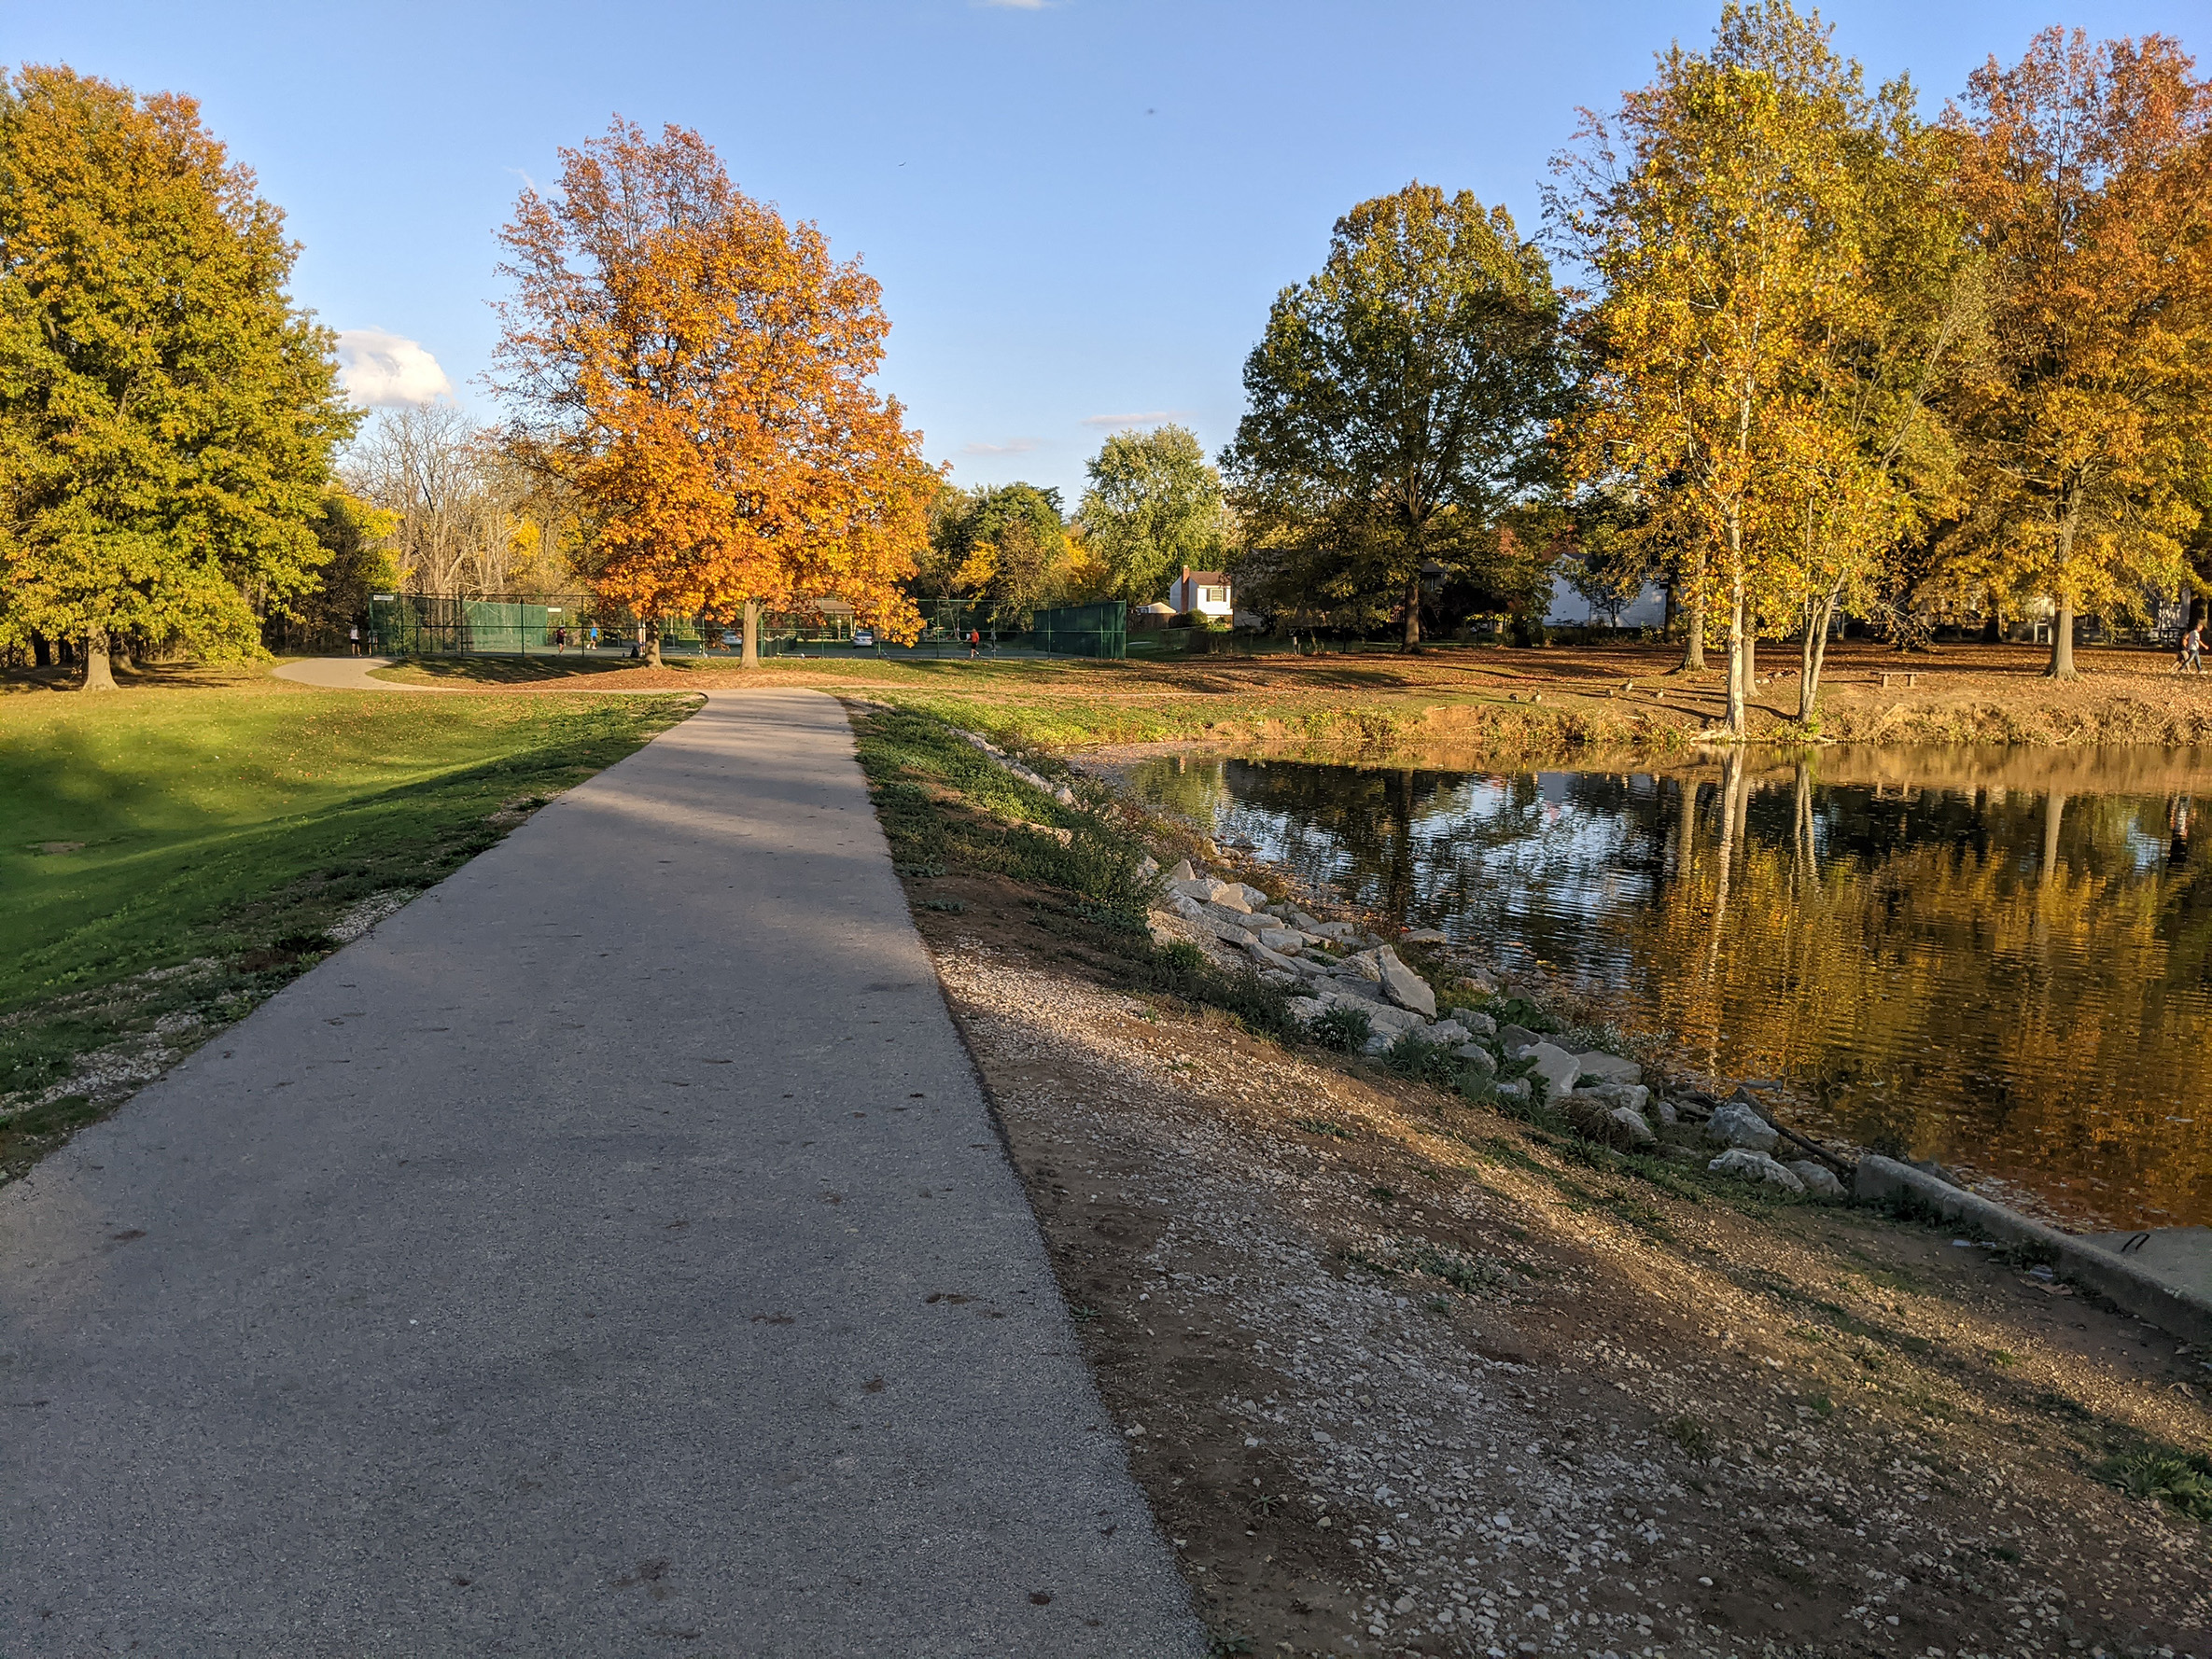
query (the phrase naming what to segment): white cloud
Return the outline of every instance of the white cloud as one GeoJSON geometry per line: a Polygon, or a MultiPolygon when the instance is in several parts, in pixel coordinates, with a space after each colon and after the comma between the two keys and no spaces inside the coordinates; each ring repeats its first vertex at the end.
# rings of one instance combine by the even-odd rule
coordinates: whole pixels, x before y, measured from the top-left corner
{"type": "Polygon", "coordinates": [[[1033,438],[1018,437],[1008,439],[1004,444],[971,442],[962,447],[961,453],[972,456],[990,456],[1021,454],[1030,453],[1040,447],[1040,440],[1033,438]]]}
{"type": "Polygon", "coordinates": [[[1051,0],[973,0],[973,4],[984,8],[1011,9],[1032,11],[1046,9],[1051,0]]]}
{"type": "Polygon", "coordinates": [[[340,379],[352,401],[364,408],[411,406],[453,397],[452,383],[431,353],[416,342],[373,328],[341,330],[338,336],[340,379]]]}
{"type": "Polygon", "coordinates": [[[1081,424],[1086,426],[1123,428],[1158,425],[1176,420],[1182,411],[1160,411],[1144,412],[1098,415],[1083,418],[1081,424]]]}

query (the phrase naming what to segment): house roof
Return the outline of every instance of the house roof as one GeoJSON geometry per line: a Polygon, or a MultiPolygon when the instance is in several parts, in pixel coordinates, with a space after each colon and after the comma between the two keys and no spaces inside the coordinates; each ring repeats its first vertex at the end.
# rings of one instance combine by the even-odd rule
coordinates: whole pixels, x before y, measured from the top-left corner
{"type": "Polygon", "coordinates": [[[1226,585],[1230,579],[1225,574],[1220,572],[1192,571],[1186,574],[1186,579],[1193,584],[1211,586],[1226,585]]]}

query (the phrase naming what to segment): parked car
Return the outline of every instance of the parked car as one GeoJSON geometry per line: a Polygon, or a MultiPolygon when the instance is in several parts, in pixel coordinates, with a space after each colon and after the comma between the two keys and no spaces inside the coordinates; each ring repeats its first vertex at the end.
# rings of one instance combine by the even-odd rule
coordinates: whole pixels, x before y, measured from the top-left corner
{"type": "Polygon", "coordinates": [[[857,648],[873,648],[875,644],[875,637],[872,629],[863,627],[856,629],[851,639],[852,645],[857,648]]]}

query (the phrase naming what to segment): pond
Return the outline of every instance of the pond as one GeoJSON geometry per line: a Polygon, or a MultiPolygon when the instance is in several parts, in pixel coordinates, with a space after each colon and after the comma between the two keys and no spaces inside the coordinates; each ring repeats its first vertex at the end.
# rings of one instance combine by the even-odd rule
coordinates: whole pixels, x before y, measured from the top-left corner
{"type": "Polygon", "coordinates": [[[1386,920],[1439,928],[1517,971],[1533,968],[1602,994],[1625,1029],[1669,1032],[1688,1059],[1725,1078],[1782,1080],[1806,1104],[1806,1117],[1864,1144],[1939,1160],[2031,1194],[2067,1224],[2093,1229],[2212,1223],[2212,1072],[2203,1050],[2212,1010],[2212,843],[2192,855],[2197,794],[2212,804],[2212,754],[2200,751],[1836,748],[1801,757],[1744,751],[1687,765],[1497,772],[1470,765],[1390,768],[1179,755],[1136,762],[1127,774],[1138,793],[1292,871],[1314,889],[1386,920]]]}

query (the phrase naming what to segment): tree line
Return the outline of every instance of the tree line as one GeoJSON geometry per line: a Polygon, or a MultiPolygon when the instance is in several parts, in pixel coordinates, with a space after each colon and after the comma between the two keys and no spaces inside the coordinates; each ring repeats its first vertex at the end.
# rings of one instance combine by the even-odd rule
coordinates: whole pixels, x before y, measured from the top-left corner
{"type": "Polygon", "coordinates": [[[1536,640],[1557,572],[1612,607],[1658,580],[1679,610],[1686,670],[1726,643],[1730,725],[1740,731],[1760,637],[1799,640],[1800,718],[1814,718],[1825,640],[1843,615],[1909,638],[1933,616],[1983,616],[1993,632],[2039,601],[2055,612],[2050,672],[2069,676],[2077,614],[2134,615],[2212,569],[2212,91],[2177,40],[2043,32],[2011,66],[1992,60],[1932,117],[1906,78],[1871,88],[1817,16],[1776,3],[1727,7],[1707,50],[1661,53],[1651,80],[1582,124],[1554,165],[1541,235],[1525,238],[1506,210],[1418,182],[1341,217],[1317,274],[1280,293],[1244,368],[1245,414],[1215,461],[1184,427],[1115,433],[1091,460],[1078,506],[1031,483],[961,490],[927,464],[902,406],[875,386],[889,326],[875,281],[810,225],[745,195],[698,133],[624,123],[562,154],[557,188],[524,189],[503,231],[501,339],[485,382],[507,415],[481,432],[446,406],[386,412],[366,429],[340,390],[331,335],[287,297],[296,244],[189,101],[33,65],[0,82],[0,654],[80,653],[91,687],[118,650],[246,656],[276,629],[316,626],[382,584],[478,592],[581,585],[647,622],[681,614],[736,622],[755,661],[762,614],[836,596],[892,639],[948,612],[1019,628],[1042,604],[1156,600],[1183,566],[1233,568],[1239,605],[1289,628],[1391,629],[1406,647],[1489,616],[1536,640]]]}
{"type": "Polygon", "coordinates": [[[1588,112],[1547,193],[1547,236],[1523,241],[1505,211],[1418,183],[1341,218],[1321,273],[1281,295],[1245,372],[1249,409],[1225,457],[1232,504],[1248,534],[1247,590],[1283,607],[1398,625],[1411,647],[1428,617],[1531,613],[1564,558],[1587,592],[1618,601],[1656,579],[1682,606],[1686,670],[1726,640],[1729,727],[1741,732],[1758,636],[1798,637],[1801,719],[1812,721],[1830,625],[1845,612],[1908,637],[1934,613],[1983,615],[1992,629],[2038,597],[2054,608],[2050,674],[2071,677],[2077,614],[2132,615],[2212,573],[2212,90],[2170,37],[2103,42],[2050,28],[2009,67],[1992,60],[1931,119],[1906,78],[1871,89],[1817,17],[1779,1],[1726,9],[1710,50],[1662,53],[1654,78],[1609,113],[1588,112]],[[1579,291],[1556,285],[1546,245],[1587,281],[1579,291]]]}

